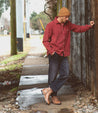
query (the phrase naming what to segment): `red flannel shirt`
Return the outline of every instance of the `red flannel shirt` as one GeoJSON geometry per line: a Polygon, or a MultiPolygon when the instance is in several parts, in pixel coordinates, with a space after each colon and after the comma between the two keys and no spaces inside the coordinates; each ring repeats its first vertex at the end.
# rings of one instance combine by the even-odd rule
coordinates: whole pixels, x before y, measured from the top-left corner
{"type": "Polygon", "coordinates": [[[45,30],[43,39],[43,43],[47,50],[47,55],[51,54],[55,52],[61,56],[64,56],[65,57],[70,55],[70,31],[77,32],[82,33],[80,32],[85,32],[91,28],[91,25],[86,25],[82,26],[73,24],[69,21],[66,23],[62,25],[62,24],[58,22],[57,17],[55,19],[48,24],[47,25],[45,30]]]}

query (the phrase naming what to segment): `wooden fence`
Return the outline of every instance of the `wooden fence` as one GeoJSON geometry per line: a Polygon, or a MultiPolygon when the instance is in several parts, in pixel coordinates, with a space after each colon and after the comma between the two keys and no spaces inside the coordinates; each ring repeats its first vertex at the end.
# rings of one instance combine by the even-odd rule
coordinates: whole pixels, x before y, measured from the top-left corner
{"type": "MultiPolygon", "coordinates": [[[[71,33],[71,54],[69,59],[70,63],[70,68],[71,72],[81,80],[85,85],[87,87],[93,92],[93,94],[97,96],[98,98],[98,82],[97,84],[98,76],[98,57],[98,40],[97,35],[98,37],[98,30],[97,32],[98,26],[98,16],[96,17],[98,9],[97,4],[98,4],[98,0],[96,0],[97,2],[95,5],[95,1],[91,0],[62,0],[62,5],[69,8],[71,12],[71,16],[70,19],[72,23],[80,25],[90,24],[91,19],[92,20],[96,21],[97,24],[95,28],[95,26],[90,30],[88,32],[82,33],[71,33]]],[[[58,3],[59,8],[60,7],[60,3],[58,3]]],[[[60,2],[61,0],[59,1],[60,2]]]]}

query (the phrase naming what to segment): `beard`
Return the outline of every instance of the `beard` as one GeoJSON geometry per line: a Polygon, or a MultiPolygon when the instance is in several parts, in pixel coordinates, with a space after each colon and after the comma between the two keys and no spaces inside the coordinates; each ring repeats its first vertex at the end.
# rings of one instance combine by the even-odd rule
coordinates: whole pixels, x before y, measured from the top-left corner
{"type": "Polygon", "coordinates": [[[62,18],[61,20],[61,23],[65,24],[69,21],[67,20],[64,21],[62,18]]]}

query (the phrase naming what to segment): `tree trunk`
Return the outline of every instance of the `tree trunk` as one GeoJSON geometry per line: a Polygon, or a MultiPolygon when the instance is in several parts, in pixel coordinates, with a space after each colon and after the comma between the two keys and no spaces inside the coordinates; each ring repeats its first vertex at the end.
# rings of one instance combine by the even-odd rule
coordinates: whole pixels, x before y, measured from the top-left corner
{"type": "Polygon", "coordinates": [[[62,0],[60,0],[60,10],[62,7],[62,0]]]}
{"type": "Polygon", "coordinates": [[[10,0],[11,14],[10,15],[11,19],[10,24],[11,22],[11,55],[16,55],[17,54],[17,50],[16,37],[16,0],[10,0]]]}
{"type": "Polygon", "coordinates": [[[57,16],[59,11],[62,7],[62,0],[57,0],[57,16]]]}

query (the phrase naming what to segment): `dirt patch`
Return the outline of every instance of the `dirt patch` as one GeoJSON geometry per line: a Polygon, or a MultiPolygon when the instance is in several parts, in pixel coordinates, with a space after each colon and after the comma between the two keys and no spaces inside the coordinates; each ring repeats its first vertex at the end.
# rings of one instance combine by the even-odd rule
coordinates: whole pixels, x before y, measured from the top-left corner
{"type": "Polygon", "coordinates": [[[57,113],[74,113],[73,110],[66,108],[62,109],[60,109],[62,110],[57,113]]]}
{"type": "MultiPolygon", "coordinates": [[[[26,58],[23,58],[16,61],[13,61],[13,62],[1,65],[0,64],[0,68],[5,69],[7,70],[3,71],[0,71],[0,82],[9,81],[15,81],[16,79],[16,81],[20,79],[19,77],[20,77],[22,71],[22,67],[18,68],[17,67],[13,70],[9,70],[8,71],[7,66],[15,64],[19,65],[17,64],[23,64],[24,63],[24,59],[26,58]]],[[[8,57],[1,57],[2,61],[3,60],[7,58],[11,56],[6,56],[8,57]]]]}
{"type": "MultiPolygon", "coordinates": [[[[0,98],[1,96],[0,101],[4,100],[3,99],[3,98],[7,99],[6,98],[8,99],[10,97],[9,92],[10,94],[10,90],[11,90],[14,88],[18,87],[21,73],[22,73],[22,67],[17,69],[16,69],[9,71],[11,70],[1,71],[0,72],[0,96],[1,94],[0,98]]],[[[9,57],[11,56],[3,56],[1,57],[0,57],[2,60],[1,61],[8,58],[9,57]]],[[[25,58],[24,59],[18,60],[17,59],[17,63],[23,63],[25,58]]],[[[4,66],[0,66],[1,67],[6,68],[6,65],[2,65],[4,66]]],[[[15,64],[16,60],[15,62],[12,63],[15,64]]],[[[13,89],[15,90],[17,90],[17,89],[13,89]]],[[[16,93],[11,93],[14,94],[16,93]]],[[[8,63],[7,65],[9,65],[8,63]]]]}
{"type": "Polygon", "coordinates": [[[5,59],[10,57],[10,55],[5,55],[7,56],[0,56],[0,62],[5,59]]]}
{"type": "MultiPolygon", "coordinates": [[[[10,71],[9,70],[5,71],[1,71],[0,74],[0,113],[7,113],[11,111],[11,109],[17,109],[18,111],[18,106],[15,105],[16,97],[19,84],[20,76],[22,72],[22,66],[21,68],[10,71]]],[[[0,56],[1,60],[1,61],[11,56],[5,56],[7,57],[2,56],[1,58],[0,56]]],[[[21,63],[25,62],[24,61],[24,59],[21,59],[21,63]]],[[[4,65],[3,64],[3,68],[6,68],[6,65],[4,65]]],[[[17,63],[20,63],[20,60],[18,60],[17,63]]],[[[13,65],[15,62],[17,61],[13,62],[13,65]]],[[[9,64],[8,64],[7,65],[11,65],[9,64]]]]}

